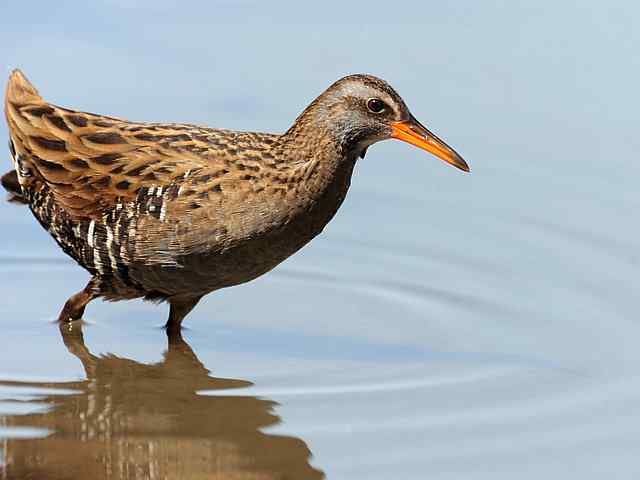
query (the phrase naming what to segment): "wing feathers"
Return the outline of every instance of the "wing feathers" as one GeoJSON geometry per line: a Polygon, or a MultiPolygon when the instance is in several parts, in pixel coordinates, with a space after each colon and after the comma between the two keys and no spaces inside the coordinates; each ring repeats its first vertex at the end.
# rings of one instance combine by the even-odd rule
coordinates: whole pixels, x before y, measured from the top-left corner
{"type": "Polygon", "coordinates": [[[203,140],[203,128],[183,125],[165,125],[133,123],[114,118],[70,110],[47,103],[21,72],[17,70],[12,73],[6,90],[5,111],[12,141],[15,146],[17,156],[34,175],[23,183],[28,187],[29,182],[44,182],[53,192],[57,203],[62,204],[73,218],[98,218],[119,202],[134,200],[140,188],[162,185],[166,186],[189,171],[210,164],[202,155],[212,146],[203,140]]]}

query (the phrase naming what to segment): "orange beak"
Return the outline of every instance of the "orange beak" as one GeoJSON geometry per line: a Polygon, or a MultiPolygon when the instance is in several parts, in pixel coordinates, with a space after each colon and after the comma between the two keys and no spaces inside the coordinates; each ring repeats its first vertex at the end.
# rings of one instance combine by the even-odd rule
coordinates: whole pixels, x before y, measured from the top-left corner
{"type": "Polygon", "coordinates": [[[391,124],[392,130],[391,137],[404,141],[425,150],[448,163],[466,172],[471,171],[468,165],[461,156],[416,120],[412,116],[410,120],[395,122],[391,124]]]}

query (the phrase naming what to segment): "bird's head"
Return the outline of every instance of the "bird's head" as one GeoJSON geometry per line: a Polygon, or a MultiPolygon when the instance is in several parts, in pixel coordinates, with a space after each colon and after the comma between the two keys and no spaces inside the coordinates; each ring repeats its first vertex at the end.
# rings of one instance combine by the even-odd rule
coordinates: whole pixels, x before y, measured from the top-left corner
{"type": "Polygon", "coordinates": [[[469,172],[468,164],[454,150],[432,133],[413,116],[403,100],[391,86],[382,80],[370,75],[357,74],[345,77],[334,83],[313,102],[299,118],[297,122],[310,123],[315,127],[326,131],[344,151],[363,157],[368,147],[376,142],[392,138],[401,140],[423,149],[462,170],[469,172]]]}

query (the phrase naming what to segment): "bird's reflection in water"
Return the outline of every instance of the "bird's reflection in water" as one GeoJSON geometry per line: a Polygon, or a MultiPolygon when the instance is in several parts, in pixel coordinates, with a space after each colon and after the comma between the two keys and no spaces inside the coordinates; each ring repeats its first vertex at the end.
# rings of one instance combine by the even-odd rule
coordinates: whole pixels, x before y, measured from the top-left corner
{"type": "Polygon", "coordinates": [[[247,381],[212,377],[179,333],[168,334],[168,348],[161,363],[145,364],[112,355],[97,356],[90,353],[84,342],[80,323],[61,327],[62,338],[68,350],[82,362],[88,380],[62,383],[37,383],[0,381],[8,392],[12,386],[74,389],[76,394],[51,393],[34,401],[49,408],[44,412],[0,417],[0,425],[37,427],[53,431],[48,437],[33,439],[9,439],[0,444],[0,479],[233,479],[321,479],[325,476],[309,464],[310,451],[304,442],[298,438],[262,433],[260,429],[278,423],[280,419],[273,412],[274,402],[249,396],[199,396],[196,391],[241,388],[252,384],[247,381]]]}

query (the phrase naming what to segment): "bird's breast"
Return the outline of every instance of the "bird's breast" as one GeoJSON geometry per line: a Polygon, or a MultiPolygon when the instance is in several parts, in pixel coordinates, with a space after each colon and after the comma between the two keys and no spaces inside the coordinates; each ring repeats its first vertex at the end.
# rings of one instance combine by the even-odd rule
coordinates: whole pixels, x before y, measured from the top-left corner
{"type": "Polygon", "coordinates": [[[308,182],[293,184],[275,195],[268,193],[239,197],[233,202],[206,205],[189,215],[176,219],[174,224],[155,233],[151,224],[157,223],[155,219],[137,231],[142,232],[136,250],[142,255],[166,248],[172,249],[171,256],[174,265],[163,270],[155,268],[154,277],[160,285],[174,284],[186,289],[200,289],[207,291],[247,282],[267,272],[295,253],[320,233],[337,212],[347,193],[353,168],[352,162],[328,177],[310,176],[308,182]]]}

